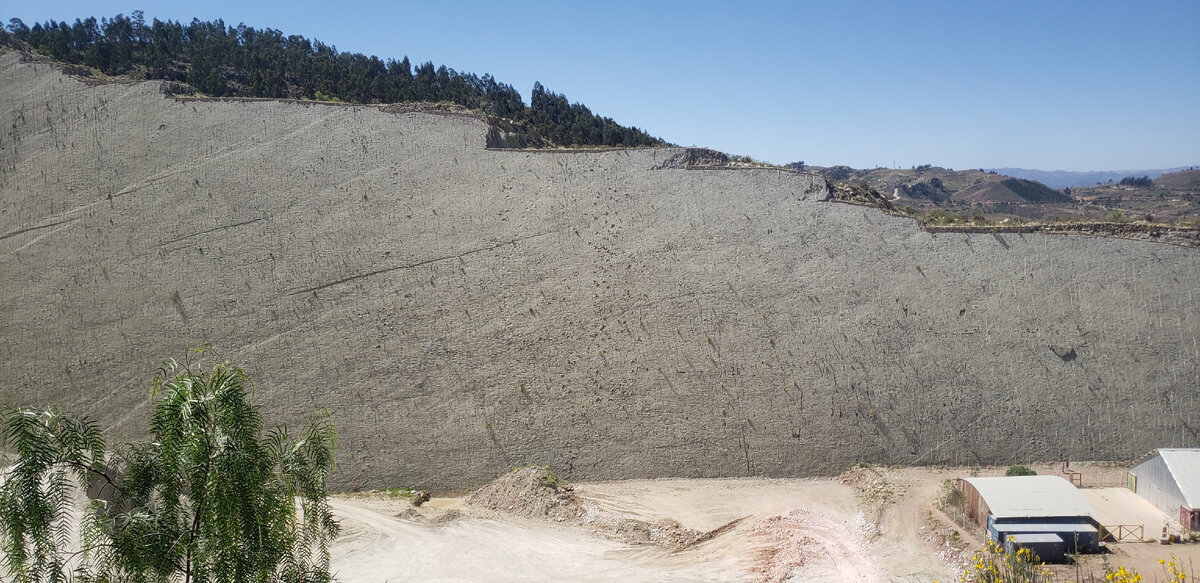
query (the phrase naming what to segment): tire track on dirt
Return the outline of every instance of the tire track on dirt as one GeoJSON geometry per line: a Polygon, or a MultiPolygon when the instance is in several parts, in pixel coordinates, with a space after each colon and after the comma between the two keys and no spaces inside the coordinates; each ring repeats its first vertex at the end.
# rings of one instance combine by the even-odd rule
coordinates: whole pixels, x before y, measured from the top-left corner
{"type": "Polygon", "coordinates": [[[853,525],[833,519],[822,513],[805,509],[796,509],[786,514],[765,519],[756,534],[767,539],[767,545],[759,553],[756,581],[761,583],[804,582],[843,582],[886,583],[885,579],[873,564],[874,558],[868,544],[856,531],[853,525]]]}

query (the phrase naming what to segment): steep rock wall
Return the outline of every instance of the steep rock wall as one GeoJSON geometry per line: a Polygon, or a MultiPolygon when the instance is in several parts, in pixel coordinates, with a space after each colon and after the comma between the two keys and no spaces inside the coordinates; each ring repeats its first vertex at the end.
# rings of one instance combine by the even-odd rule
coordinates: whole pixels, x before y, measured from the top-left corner
{"type": "Polygon", "coordinates": [[[1060,458],[1123,459],[1158,446],[1197,445],[1200,374],[1200,252],[1169,245],[1080,236],[931,233],[876,210],[830,202],[823,179],[777,170],[691,170],[662,167],[678,150],[541,153],[484,149],[488,126],[470,117],[385,112],[377,108],[270,102],[179,101],[160,94],[158,83],[88,86],[10,54],[0,56],[0,197],[0,402],[58,406],[91,414],[118,440],[141,435],[149,416],[148,379],[161,358],[181,356],[188,344],[209,343],[252,374],[270,421],[298,422],[317,406],[333,412],[341,442],[338,484],[466,490],[518,464],[549,464],[573,479],[673,476],[804,475],[834,472],[854,462],[974,464],[1060,458]]]}

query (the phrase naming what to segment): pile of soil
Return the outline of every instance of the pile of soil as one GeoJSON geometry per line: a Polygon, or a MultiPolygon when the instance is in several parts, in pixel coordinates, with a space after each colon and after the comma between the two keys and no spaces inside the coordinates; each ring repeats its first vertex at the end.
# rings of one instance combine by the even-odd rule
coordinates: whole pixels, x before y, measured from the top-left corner
{"type": "Polygon", "coordinates": [[[877,466],[856,466],[844,472],[839,477],[840,482],[854,488],[861,504],[865,507],[880,507],[885,506],[895,501],[905,493],[906,489],[902,486],[895,483],[887,475],[887,469],[877,466]]]}
{"type": "Polygon", "coordinates": [[[547,467],[525,467],[515,469],[472,493],[466,500],[467,504],[512,515],[563,522],[568,520],[578,522],[585,516],[586,512],[571,488],[560,481],[547,467]]]}
{"type": "Polygon", "coordinates": [[[410,508],[394,515],[397,518],[411,522],[433,525],[445,525],[456,521],[461,518],[460,512],[456,510],[452,510],[441,512],[423,512],[414,508],[410,508]]]}
{"type": "Polygon", "coordinates": [[[669,518],[663,518],[653,522],[641,521],[620,516],[609,512],[595,511],[589,513],[582,523],[594,533],[629,544],[642,545],[649,545],[672,551],[681,550],[708,538],[705,533],[684,527],[678,522],[669,518]]]}
{"type": "Polygon", "coordinates": [[[877,466],[856,466],[843,473],[839,478],[842,483],[853,487],[862,510],[859,523],[855,525],[868,540],[873,540],[881,535],[880,528],[884,510],[905,495],[907,489],[891,480],[885,468],[877,466]]]}
{"type": "Polygon", "coordinates": [[[758,555],[754,570],[760,582],[772,583],[792,580],[793,574],[801,567],[828,571],[821,580],[857,581],[861,583],[883,583],[887,580],[872,564],[877,552],[868,541],[870,527],[861,513],[848,519],[805,508],[797,508],[783,515],[770,517],[760,522],[755,531],[756,537],[765,543],[758,555]]]}
{"type": "Polygon", "coordinates": [[[767,544],[758,554],[756,561],[757,580],[761,583],[775,583],[788,580],[794,572],[807,563],[821,548],[817,541],[804,528],[804,511],[798,509],[789,514],[771,517],[759,524],[756,533],[767,540],[767,544]]]}
{"type": "Polygon", "coordinates": [[[584,502],[574,493],[574,489],[560,480],[552,471],[543,467],[526,467],[515,469],[476,491],[465,500],[468,505],[526,518],[572,523],[583,527],[598,535],[628,544],[653,546],[668,550],[679,550],[711,538],[714,533],[707,533],[685,527],[670,517],[652,521],[631,519],[584,502]]]}

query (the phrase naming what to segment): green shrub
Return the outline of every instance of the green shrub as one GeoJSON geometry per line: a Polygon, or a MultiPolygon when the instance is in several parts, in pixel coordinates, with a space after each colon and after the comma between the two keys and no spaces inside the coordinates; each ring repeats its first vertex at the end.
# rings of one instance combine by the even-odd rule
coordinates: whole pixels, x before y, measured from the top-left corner
{"type": "Polygon", "coordinates": [[[943,510],[954,510],[961,511],[964,509],[965,499],[963,492],[955,487],[955,480],[947,479],[942,483],[939,495],[939,501],[943,510]]]}
{"type": "Polygon", "coordinates": [[[1005,473],[1005,476],[1028,476],[1037,475],[1035,471],[1028,467],[1023,465],[1013,465],[1008,468],[1005,473]]]}
{"type": "Polygon", "coordinates": [[[1108,213],[1103,219],[1104,222],[1121,223],[1127,223],[1132,222],[1133,219],[1126,213],[1120,210],[1115,210],[1108,213]]]}
{"type": "Polygon", "coordinates": [[[541,477],[542,484],[546,487],[553,489],[559,488],[562,484],[561,478],[553,471],[548,468],[550,467],[545,467],[541,477]]]}

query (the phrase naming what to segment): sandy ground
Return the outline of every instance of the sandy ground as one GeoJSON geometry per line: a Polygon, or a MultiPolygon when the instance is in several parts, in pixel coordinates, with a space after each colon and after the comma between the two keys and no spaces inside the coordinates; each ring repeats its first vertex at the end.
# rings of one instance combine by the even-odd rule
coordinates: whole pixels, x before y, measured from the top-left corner
{"type": "Polygon", "coordinates": [[[1094,509],[1094,517],[1103,525],[1115,532],[1120,527],[1122,538],[1131,542],[1139,542],[1132,539],[1138,538],[1142,541],[1156,541],[1161,537],[1163,524],[1172,524],[1164,513],[1132,491],[1122,487],[1104,487],[1102,488],[1086,488],[1081,491],[1094,509]],[[1139,527],[1139,532],[1132,532],[1139,527]]]}
{"type": "Polygon", "coordinates": [[[943,559],[935,542],[923,538],[928,488],[907,489],[907,475],[889,475],[901,489],[899,503],[881,509],[861,495],[859,485],[835,479],[774,480],[751,479],[627,481],[576,485],[574,492],[588,508],[652,523],[668,517],[688,528],[706,532],[726,527],[710,539],[677,551],[646,545],[632,545],[593,534],[585,527],[509,517],[470,508],[456,499],[437,499],[415,512],[404,500],[370,495],[342,496],[332,502],[346,530],[334,548],[334,563],[339,579],[347,583],[393,580],[448,581],[784,581],[804,582],[863,581],[871,582],[948,580],[953,568],[943,559]]]}
{"type": "MultiPolygon", "coordinates": [[[[930,504],[945,480],[960,476],[1002,474],[1004,468],[856,468],[835,479],[779,479],[647,480],[576,484],[572,493],[591,515],[616,515],[653,525],[667,519],[708,535],[680,550],[631,543],[580,522],[530,519],[474,507],[460,498],[436,498],[418,509],[403,499],[372,493],[339,495],[332,502],[345,530],[333,549],[333,563],[339,580],[346,583],[402,581],[479,581],[834,582],[923,583],[956,580],[965,559],[984,542],[982,529],[956,526],[930,504]]],[[[1111,486],[1124,478],[1119,466],[1084,466],[1084,480],[1098,487],[1084,489],[1102,522],[1126,524],[1157,517],[1134,495],[1111,486]]],[[[1152,579],[1162,571],[1156,560],[1175,555],[1200,567],[1200,544],[1110,543],[1108,554],[1085,557],[1078,568],[1102,574],[1104,564],[1133,566],[1152,579]]],[[[1075,566],[1055,567],[1062,580],[1075,581],[1075,566]]],[[[1054,473],[1058,466],[1038,465],[1039,473],[1054,473]]]]}
{"type": "MultiPolygon", "coordinates": [[[[569,491],[588,515],[575,522],[519,517],[466,503],[466,497],[436,498],[416,509],[404,498],[373,492],[334,495],[330,502],[344,529],[332,548],[333,569],[342,583],[486,581],[602,581],[804,583],[922,583],[957,580],[965,558],[983,545],[985,533],[975,526],[960,527],[931,504],[945,481],[959,476],[1003,474],[1003,468],[870,468],[855,468],[834,479],[759,479],[647,480],[577,484],[569,491]],[[633,522],[654,525],[674,520],[678,527],[705,534],[680,549],[633,543],[595,527],[592,516],[618,516],[633,522]]],[[[1056,566],[1057,581],[1076,581],[1090,573],[1102,577],[1105,566],[1125,565],[1143,573],[1147,581],[1166,580],[1158,560],[1178,557],[1192,580],[1200,570],[1200,544],[1162,545],[1156,541],[1107,543],[1107,553],[1082,557],[1079,565],[1056,566]]],[[[1092,487],[1083,489],[1102,524],[1144,524],[1147,539],[1161,532],[1163,514],[1129,491],[1112,485],[1123,480],[1124,470],[1118,463],[1079,467],[1092,487]]],[[[1037,464],[1039,473],[1052,473],[1057,467],[1037,464]]]]}

